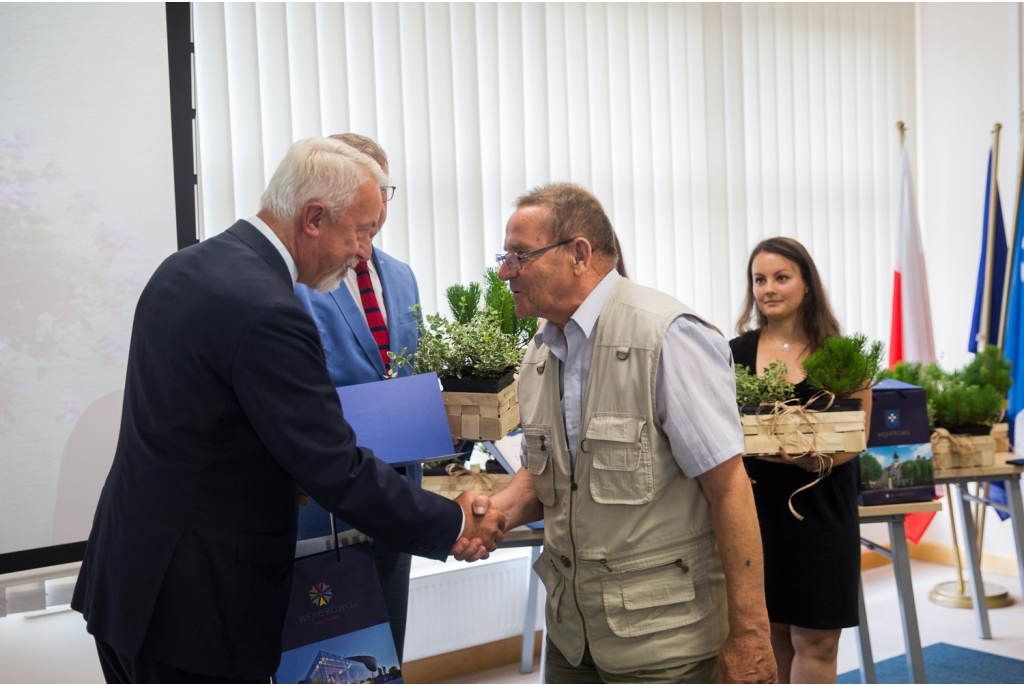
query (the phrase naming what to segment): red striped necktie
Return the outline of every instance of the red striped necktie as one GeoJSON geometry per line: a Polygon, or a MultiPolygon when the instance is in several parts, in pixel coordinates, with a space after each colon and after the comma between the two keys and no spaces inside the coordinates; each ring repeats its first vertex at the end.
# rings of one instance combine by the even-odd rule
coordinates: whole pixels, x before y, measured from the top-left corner
{"type": "Polygon", "coordinates": [[[378,347],[386,371],[390,365],[390,360],[388,356],[389,348],[389,337],[387,328],[374,291],[366,261],[359,261],[356,267],[357,281],[362,305],[370,331],[378,347]]]}

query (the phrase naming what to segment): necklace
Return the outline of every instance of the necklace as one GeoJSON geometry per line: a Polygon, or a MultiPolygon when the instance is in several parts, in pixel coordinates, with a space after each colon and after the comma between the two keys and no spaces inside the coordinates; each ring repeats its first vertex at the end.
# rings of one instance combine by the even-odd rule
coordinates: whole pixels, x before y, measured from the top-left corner
{"type": "Polygon", "coordinates": [[[790,343],[781,341],[776,339],[769,334],[767,336],[768,340],[778,347],[779,347],[784,351],[782,352],[788,353],[795,348],[795,343],[790,343]]]}

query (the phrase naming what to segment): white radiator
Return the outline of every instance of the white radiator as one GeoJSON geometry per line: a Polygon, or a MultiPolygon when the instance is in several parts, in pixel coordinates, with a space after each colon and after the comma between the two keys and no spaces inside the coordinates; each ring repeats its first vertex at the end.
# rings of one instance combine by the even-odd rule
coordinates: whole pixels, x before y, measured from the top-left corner
{"type": "MultiPolygon", "coordinates": [[[[442,563],[414,557],[410,590],[409,614],[406,637],[404,660],[410,661],[521,635],[526,607],[527,585],[530,574],[530,548],[499,550],[486,560],[470,564],[452,561],[442,563]]],[[[542,629],[545,591],[539,584],[537,618],[534,630],[542,629]]]]}

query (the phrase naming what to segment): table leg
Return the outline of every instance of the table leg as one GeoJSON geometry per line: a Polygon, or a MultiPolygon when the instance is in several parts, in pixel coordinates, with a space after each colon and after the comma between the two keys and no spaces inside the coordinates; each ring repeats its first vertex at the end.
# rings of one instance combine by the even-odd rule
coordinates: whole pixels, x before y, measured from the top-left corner
{"type": "Polygon", "coordinates": [[[858,599],[859,623],[857,628],[858,636],[858,650],[860,662],[860,670],[863,683],[870,684],[877,683],[877,679],[871,646],[863,589],[862,580],[859,579],[858,588],[858,599]]]}
{"type": "Polygon", "coordinates": [[[977,631],[980,639],[991,639],[991,634],[986,595],[980,568],[976,532],[971,511],[970,501],[963,496],[963,486],[957,483],[956,487],[962,518],[962,525],[971,584],[971,592],[977,631]]]}
{"type": "Polygon", "coordinates": [[[1022,596],[1024,596],[1024,503],[1022,503],[1021,486],[1019,476],[1006,481],[1008,501],[1010,509],[1020,579],[1022,586],[1022,596]]]}
{"type": "Polygon", "coordinates": [[[899,520],[888,523],[892,555],[903,625],[908,671],[914,683],[927,683],[925,670],[910,569],[909,556],[902,516],[899,520]]]}
{"type": "Polygon", "coordinates": [[[546,613],[545,613],[543,625],[541,658],[539,667],[540,673],[539,683],[543,684],[546,683],[546,669],[547,647],[547,638],[546,613]]]}
{"type": "Polygon", "coordinates": [[[534,641],[539,579],[533,569],[533,565],[540,556],[541,546],[533,546],[531,550],[527,568],[528,584],[522,639],[520,672],[524,674],[531,673],[533,669],[534,647],[534,641]]]}

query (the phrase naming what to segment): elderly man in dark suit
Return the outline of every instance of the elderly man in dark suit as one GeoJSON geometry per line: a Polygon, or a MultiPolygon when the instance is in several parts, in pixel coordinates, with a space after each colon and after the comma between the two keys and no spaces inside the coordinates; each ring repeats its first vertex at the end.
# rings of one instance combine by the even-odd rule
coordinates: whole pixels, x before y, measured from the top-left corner
{"type": "Polygon", "coordinates": [[[135,313],[118,447],[94,520],[72,606],[83,613],[96,640],[104,673],[110,682],[266,681],[277,668],[295,548],[298,487],[357,528],[406,552],[442,560],[450,553],[461,559],[481,559],[500,542],[505,518],[474,492],[452,502],[417,488],[355,442],[327,370],[317,327],[292,292],[296,281],[326,292],[337,287],[381,213],[381,189],[388,181],[377,162],[339,141],[315,137],[294,144],[271,179],[257,216],[238,222],[222,234],[172,255],[157,269],[141,296],[135,313]]]}

